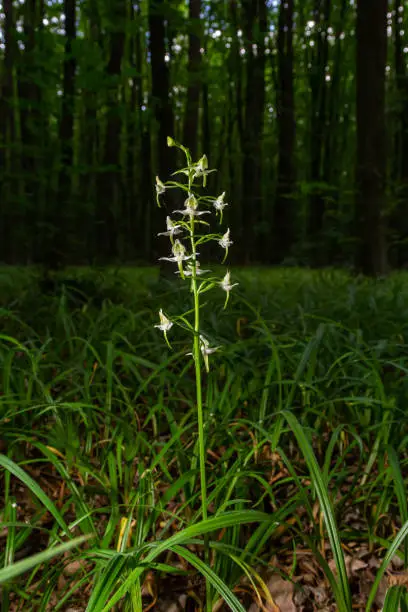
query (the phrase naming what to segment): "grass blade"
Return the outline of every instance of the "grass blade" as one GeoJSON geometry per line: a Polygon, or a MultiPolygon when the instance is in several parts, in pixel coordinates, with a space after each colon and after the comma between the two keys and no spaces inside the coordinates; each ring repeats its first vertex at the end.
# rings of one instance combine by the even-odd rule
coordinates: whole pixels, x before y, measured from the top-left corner
{"type": "Polygon", "coordinates": [[[334,558],[338,574],[340,601],[336,601],[341,611],[348,612],[352,609],[352,603],[349,583],[339,534],[335,518],[334,511],[322,474],[311,446],[300,424],[294,415],[287,411],[283,411],[284,416],[294,433],[301,449],[310,472],[312,482],[319,500],[325,520],[326,527],[334,558]]]}
{"type": "Polygon", "coordinates": [[[89,538],[89,536],[81,536],[70,541],[50,548],[42,552],[17,562],[2,569],[0,569],[0,584],[7,582],[35,567],[53,558],[58,555],[65,553],[73,548],[77,547],[89,538]]]}

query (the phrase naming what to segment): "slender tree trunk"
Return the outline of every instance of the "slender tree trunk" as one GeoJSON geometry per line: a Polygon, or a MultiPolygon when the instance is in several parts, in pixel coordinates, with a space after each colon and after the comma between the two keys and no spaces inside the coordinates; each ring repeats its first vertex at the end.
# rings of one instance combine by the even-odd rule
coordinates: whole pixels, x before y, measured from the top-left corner
{"type": "MultiPolygon", "coordinates": [[[[19,73],[19,94],[21,105],[22,170],[24,174],[25,202],[20,204],[24,207],[25,215],[20,215],[19,226],[21,236],[29,234],[31,239],[25,241],[25,249],[24,258],[43,261],[44,256],[43,251],[45,242],[49,237],[43,237],[40,241],[38,235],[31,229],[37,225],[39,218],[39,211],[43,209],[44,204],[41,200],[42,186],[45,177],[41,170],[41,163],[44,152],[42,148],[44,132],[44,118],[42,104],[42,89],[39,83],[40,75],[43,67],[39,65],[44,12],[44,0],[26,0],[23,7],[24,13],[23,27],[24,39],[24,51],[22,55],[22,64],[19,73]]],[[[52,201],[46,205],[52,207],[52,201]]]]}
{"type": "Polygon", "coordinates": [[[118,240],[118,219],[121,213],[122,179],[120,170],[121,164],[121,136],[122,126],[121,115],[120,84],[125,42],[126,12],[125,0],[116,0],[112,5],[109,26],[109,57],[106,69],[107,86],[106,105],[106,128],[103,146],[102,171],[99,176],[98,185],[98,213],[97,218],[99,255],[103,259],[111,260],[117,256],[118,240]]]}
{"type": "Polygon", "coordinates": [[[326,264],[326,256],[323,238],[324,221],[327,195],[323,186],[326,181],[323,171],[324,164],[326,133],[329,128],[327,124],[327,102],[328,84],[326,80],[326,68],[329,56],[328,31],[331,9],[331,0],[315,0],[314,17],[316,34],[314,38],[316,51],[313,60],[310,79],[311,93],[311,167],[310,180],[312,184],[312,195],[310,199],[309,226],[309,240],[311,251],[312,262],[318,265],[326,264]]]}
{"type": "MultiPolygon", "coordinates": [[[[82,172],[80,176],[80,190],[82,203],[81,224],[77,231],[82,243],[86,245],[85,255],[88,262],[93,263],[97,254],[97,234],[94,221],[97,216],[98,198],[97,172],[101,162],[101,154],[100,133],[98,121],[98,113],[99,101],[98,90],[92,82],[88,83],[87,71],[97,70],[100,83],[103,79],[101,68],[92,68],[91,64],[86,63],[82,65],[84,73],[82,77],[83,84],[81,97],[82,113],[82,118],[80,126],[80,156],[82,172]]],[[[97,0],[86,0],[82,8],[87,26],[86,35],[93,57],[100,57],[100,63],[102,66],[102,54],[103,50],[101,26],[97,0]]]]}
{"type": "Polygon", "coordinates": [[[4,16],[3,27],[4,55],[2,69],[2,77],[0,83],[0,211],[2,220],[0,232],[0,259],[12,264],[11,256],[15,223],[13,218],[16,207],[22,203],[18,201],[19,190],[12,178],[13,173],[18,175],[19,158],[17,152],[17,123],[15,115],[14,93],[15,81],[13,72],[18,58],[18,49],[16,40],[15,11],[12,0],[4,0],[3,5],[4,16]]]}
{"type": "Polygon", "coordinates": [[[359,230],[360,244],[357,255],[357,267],[367,275],[384,275],[387,270],[387,257],[384,215],[386,196],[386,140],[385,117],[385,73],[387,50],[387,16],[388,4],[387,0],[357,0],[357,25],[356,29],[357,45],[356,101],[357,131],[356,203],[357,222],[359,230]]]}
{"type": "Polygon", "coordinates": [[[262,244],[266,241],[261,233],[260,223],[262,219],[262,148],[265,102],[265,37],[267,29],[267,10],[265,0],[243,0],[243,18],[245,42],[246,72],[246,83],[244,137],[242,141],[243,161],[242,173],[243,183],[242,189],[244,206],[241,222],[243,228],[250,226],[252,230],[251,235],[247,235],[245,239],[241,238],[241,248],[244,247],[247,261],[254,261],[262,256],[262,244]]]}
{"type": "Polygon", "coordinates": [[[194,160],[197,156],[197,151],[199,124],[199,110],[201,83],[201,76],[202,58],[200,50],[201,46],[202,28],[200,20],[201,6],[201,0],[189,0],[189,39],[188,62],[187,70],[188,72],[188,83],[186,109],[185,113],[183,131],[183,143],[190,151],[194,160]]]}
{"type": "Polygon", "coordinates": [[[273,251],[269,260],[279,264],[290,253],[295,237],[295,210],[296,178],[294,154],[295,150],[295,116],[293,70],[293,22],[294,0],[281,0],[279,14],[277,48],[278,52],[278,85],[276,97],[277,99],[278,161],[276,195],[274,214],[273,251]]]}
{"type": "MultiPolygon", "coordinates": [[[[174,118],[172,105],[170,97],[170,78],[168,62],[166,62],[166,53],[169,52],[166,45],[166,26],[163,11],[165,4],[163,0],[150,0],[149,5],[150,50],[151,60],[151,105],[157,128],[157,173],[162,181],[167,181],[172,171],[173,150],[167,146],[167,136],[174,137],[174,118]]],[[[164,211],[154,209],[151,216],[152,222],[152,230],[155,235],[165,224],[165,215],[174,208],[170,191],[163,200],[164,211]]],[[[154,241],[153,252],[154,258],[168,254],[170,248],[162,236],[154,241]]],[[[161,272],[165,274],[169,266],[161,266],[161,272]]],[[[167,31],[171,27],[167,21],[167,31]]]]}
{"type": "MultiPolygon", "coordinates": [[[[350,8],[349,0],[342,0],[338,22],[335,26],[335,36],[334,53],[327,95],[327,109],[323,164],[323,179],[330,187],[329,195],[331,202],[331,208],[338,211],[340,207],[341,183],[344,158],[344,148],[341,142],[341,134],[345,131],[344,116],[344,99],[342,95],[341,82],[346,79],[344,72],[344,67],[346,60],[344,51],[345,45],[341,35],[347,27],[346,19],[350,8]]],[[[326,239],[327,263],[332,266],[343,260],[342,245],[338,238],[326,239]]],[[[336,236],[340,235],[336,227],[336,236]]]]}
{"type": "Polygon", "coordinates": [[[242,225],[242,219],[245,213],[245,202],[243,196],[243,179],[241,175],[242,155],[242,148],[245,136],[244,131],[244,102],[243,98],[244,84],[244,68],[241,54],[242,40],[237,34],[241,29],[241,20],[237,0],[230,0],[228,17],[231,25],[230,34],[232,41],[227,62],[228,73],[230,76],[228,90],[228,110],[229,114],[225,138],[226,144],[226,152],[228,160],[228,169],[230,188],[228,196],[235,204],[234,208],[230,212],[229,218],[233,233],[238,247],[231,252],[233,258],[242,262],[245,257],[244,235],[242,225]]]}
{"type": "Polygon", "coordinates": [[[70,219],[73,169],[73,149],[75,105],[75,83],[76,61],[73,51],[73,45],[76,38],[76,0],[64,0],[65,48],[64,52],[62,97],[61,114],[59,126],[60,158],[60,168],[58,186],[57,199],[59,206],[54,202],[50,215],[50,225],[54,225],[53,234],[46,247],[45,262],[47,266],[52,268],[63,264],[66,259],[69,240],[68,236],[72,225],[70,219]]]}
{"type": "Polygon", "coordinates": [[[408,262],[408,248],[406,242],[408,238],[408,78],[404,48],[406,43],[404,39],[404,20],[405,6],[401,0],[395,0],[394,9],[394,22],[393,26],[394,40],[394,51],[396,90],[397,99],[396,103],[395,132],[393,152],[393,182],[395,186],[396,207],[389,217],[389,226],[399,243],[394,253],[393,261],[398,267],[408,262]]]}
{"type": "Polygon", "coordinates": [[[203,109],[202,116],[202,138],[203,146],[202,151],[208,155],[210,155],[211,149],[211,130],[210,111],[209,94],[209,90],[208,77],[206,76],[203,83],[202,88],[203,109]]]}
{"type": "Polygon", "coordinates": [[[134,161],[137,168],[137,180],[138,196],[142,198],[143,204],[132,207],[133,212],[130,225],[134,241],[137,235],[137,256],[151,261],[151,246],[152,242],[151,229],[151,216],[155,206],[155,200],[153,196],[153,181],[151,139],[151,120],[150,113],[147,109],[148,105],[148,96],[144,86],[144,68],[147,64],[147,50],[143,44],[144,32],[142,28],[140,0],[135,5],[134,17],[136,30],[134,42],[134,55],[135,77],[133,81],[133,90],[132,105],[135,116],[135,127],[139,144],[138,153],[138,158],[135,157],[134,161]]]}

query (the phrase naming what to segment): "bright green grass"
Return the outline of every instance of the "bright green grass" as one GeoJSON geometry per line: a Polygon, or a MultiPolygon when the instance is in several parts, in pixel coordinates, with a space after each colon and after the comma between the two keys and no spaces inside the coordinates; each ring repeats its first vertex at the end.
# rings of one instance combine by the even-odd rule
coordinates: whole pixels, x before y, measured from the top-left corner
{"type": "MultiPolygon", "coordinates": [[[[403,542],[407,528],[406,442],[408,433],[408,276],[398,273],[386,280],[352,279],[347,273],[334,271],[238,269],[233,273],[240,283],[227,312],[222,311],[223,295],[214,298],[202,325],[211,340],[224,346],[222,353],[212,355],[212,368],[205,381],[204,400],[207,422],[210,523],[203,523],[200,514],[198,456],[194,401],[195,393],[188,339],[178,335],[171,353],[154,327],[159,306],[172,315],[188,308],[189,294],[177,283],[159,282],[157,270],[125,268],[118,270],[71,269],[69,275],[96,279],[101,298],[97,304],[70,304],[69,295],[40,296],[31,270],[7,270],[0,274],[0,285],[9,288],[2,293],[0,431],[3,440],[1,518],[8,535],[0,558],[3,606],[7,610],[11,597],[20,602],[20,610],[45,610],[58,590],[57,611],[81,601],[86,584],[95,584],[87,610],[106,610],[123,596],[124,610],[141,610],[141,588],[148,568],[164,577],[173,574],[180,554],[212,584],[214,605],[221,596],[233,610],[247,609],[249,600],[239,602],[233,590],[246,574],[262,596],[262,585],[254,568],[261,573],[274,552],[282,552],[282,543],[276,536],[277,527],[290,521],[288,550],[303,543],[312,549],[330,583],[340,611],[351,611],[349,588],[340,546],[361,539],[374,548],[388,549],[382,572],[397,547],[407,563],[408,553],[403,542]],[[319,500],[327,535],[339,572],[334,576],[320,553],[321,531],[312,514],[315,497],[319,500]],[[213,562],[210,569],[188,543],[199,545],[205,532],[219,537],[221,526],[227,527],[221,538],[212,537],[213,562]],[[40,566],[27,559],[22,567],[12,563],[37,534],[41,534],[40,566]],[[287,468],[287,478],[270,485],[270,450],[277,450],[287,468]],[[359,512],[365,527],[357,534],[343,517],[352,508],[359,512]],[[76,574],[58,587],[58,576],[73,559],[79,560],[76,574]],[[46,561],[54,547],[72,545],[69,557],[57,555],[52,563],[46,561]],[[404,526],[391,548],[392,526],[404,526]],[[247,510],[257,510],[257,522],[249,526],[247,510]],[[228,525],[223,523],[224,511],[236,511],[228,525]],[[79,546],[71,539],[82,536],[90,538],[79,546]],[[24,484],[24,495],[14,486],[18,480],[24,484]]],[[[400,591],[388,596],[393,606],[400,591]]]]}

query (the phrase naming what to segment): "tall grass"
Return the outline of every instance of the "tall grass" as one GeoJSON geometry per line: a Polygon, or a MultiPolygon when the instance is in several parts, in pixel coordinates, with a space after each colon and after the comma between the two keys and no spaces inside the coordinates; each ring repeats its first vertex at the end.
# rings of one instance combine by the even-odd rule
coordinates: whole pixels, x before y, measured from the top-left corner
{"type": "MultiPolygon", "coordinates": [[[[157,287],[155,277],[141,281],[127,271],[122,295],[108,273],[99,303],[74,303],[66,289],[57,297],[40,297],[31,278],[25,293],[4,301],[0,333],[1,391],[0,406],[2,490],[1,503],[2,539],[0,580],[3,609],[38,610],[63,610],[70,604],[92,611],[114,609],[143,610],[177,585],[203,604],[200,575],[212,586],[212,608],[248,609],[251,601],[268,602],[264,581],[272,554],[308,545],[331,588],[339,610],[351,610],[350,580],[344,565],[344,550],[358,537],[382,562],[365,608],[374,610],[377,588],[395,554],[407,565],[406,401],[407,397],[408,284],[403,274],[377,283],[335,272],[236,270],[240,285],[226,312],[223,297],[215,295],[200,324],[211,330],[210,340],[224,347],[222,356],[211,355],[213,366],[204,378],[202,404],[206,424],[207,520],[202,516],[194,367],[184,356],[190,350],[187,335],[172,339],[173,352],[164,344],[153,327],[161,304],[169,304],[169,317],[182,313],[190,294],[171,283],[157,287]],[[346,520],[350,508],[358,511],[364,526],[358,534],[346,520]],[[202,554],[205,535],[209,533],[210,553],[207,564],[202,554]],[[278,461],[283,476],[273,480],[278,461]]],[[[388,593],[384,606],[393,611],[405,594],[399,586],[388,593]]]]}

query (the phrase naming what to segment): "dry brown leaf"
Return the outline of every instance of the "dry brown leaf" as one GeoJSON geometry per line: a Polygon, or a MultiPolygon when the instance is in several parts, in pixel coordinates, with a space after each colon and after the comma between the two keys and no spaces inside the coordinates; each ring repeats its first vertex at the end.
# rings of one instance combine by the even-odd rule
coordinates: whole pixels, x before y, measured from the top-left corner
{"type": "Polygon", "coordinates": [[[266,604],[265,603],[261,609],[257,603],[253,603],[250,607],[248,612],[296,612],[296,608],[293,602],[294,587],[293,583],[288,580],[283,579],[279,574],[273,574],[266,583],[266,585],[272,597],[273,603],[266,604]]]}
{"type": "Polygon", "coordinates": [[[85,568],[86,564],[85,560],[76,560],[69,563],[64,567],[64,574],[68,576],[72,576],[73,575],[82,569],[85,568]]]}
{"type": "MultiPolygon", "coordinates": [[[[345,562],[347,575],[349,579],[353,576],[359,571],[367,568],[367,563],[363,561],[357,557],[353,557],[349,555],[345,555],[345,562]]],[[[333,573],[337,576],[337,570],[335,560],[331,559],[329,562],[329,566],[333,573]]]]}
{"type": "Polygon", "coordinates": [[[266,584],[272,596],[273,600],[280,612],[297,612],[293,602],[294,587],[293,583],[288,580],[283,579],[279,574],[273,574],[266,584]]]}

